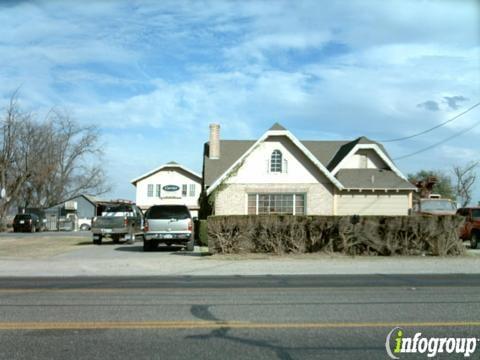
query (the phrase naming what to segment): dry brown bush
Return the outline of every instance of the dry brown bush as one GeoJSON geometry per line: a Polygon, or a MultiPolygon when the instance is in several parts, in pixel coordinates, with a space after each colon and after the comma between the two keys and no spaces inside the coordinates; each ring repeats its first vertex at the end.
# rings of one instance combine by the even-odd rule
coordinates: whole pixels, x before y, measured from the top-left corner
{"type": "Polygon", "coordinates": [[[276,254],[326,252],[331,253],[335,252],[350,255],[379,255],[383,256],[428,254],[438,256],[459,255],[465,252],[462,241],[458,237],[458,229],[462,222],[461,218],[454,216],[411,216],[389,217],[370,216],[362,217],[338,216],[304,216],[270,215],[268,216],[212,216],[208,218],[208,235],[210,251],[223,254],[242,253],[269,253],[276,254]]]}

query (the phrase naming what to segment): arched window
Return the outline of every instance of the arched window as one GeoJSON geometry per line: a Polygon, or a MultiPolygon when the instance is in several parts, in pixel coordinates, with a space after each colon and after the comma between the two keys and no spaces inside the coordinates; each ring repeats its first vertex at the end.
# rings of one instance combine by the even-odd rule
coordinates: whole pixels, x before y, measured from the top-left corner
{"type": "Polygon", "coordinates": [[[276,172],[281,173],[282,171],[282,153],[278,150],[274,150],[271,155],[270,168],[270,172],[276,172]]]}

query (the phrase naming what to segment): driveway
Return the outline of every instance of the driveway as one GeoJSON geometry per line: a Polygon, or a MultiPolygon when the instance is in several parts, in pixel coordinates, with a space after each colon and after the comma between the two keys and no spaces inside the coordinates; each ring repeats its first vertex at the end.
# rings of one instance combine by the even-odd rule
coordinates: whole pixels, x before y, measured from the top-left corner
{"type": "Polygon", "coordinates": [[[161,247],[156,251],[143,253],[142,242],[131,244],[114,244],[108,241],[100,246],[92,244],[90,232],[83,233],[58,233],[18,234],[0,237],[0,276],[20,277],[25,276],[116,276],[201,275],[312,275],[343,274],[460,274],[465,273],[480,274],[480,249],[468,251],[467,256],[446,258],[436,257],[353,257],[337,255],[317,254],[274,256],[264,254],[220,256],[203,256],[198,252],[188,252],[179,247],[161,247]]]}

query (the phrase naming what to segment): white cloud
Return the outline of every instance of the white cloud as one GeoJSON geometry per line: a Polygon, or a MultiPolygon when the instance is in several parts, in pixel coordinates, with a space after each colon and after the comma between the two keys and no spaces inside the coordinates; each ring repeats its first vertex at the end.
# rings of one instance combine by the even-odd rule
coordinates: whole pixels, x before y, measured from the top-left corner
{"type": "MultiPolygon", "coordinates": [[[[165,160],[186,161],[188,166],[198,169],[202,142],[207,139],[208,123],[214,121],[222,123],[222,137],[249,138],[258,136],[276,120],[304,134],[322,134],[331,138],[351,138],[360,134],[385,139],[410,134],[445,121],[480,98],[478,15],[474,1],[451,2],[445,1],[342,1],[325,3],[316,1],[258,1],[236,2],[211,0],[202,2],[155,1],[138,3],[98,1],[88,5],[56,2],[23,2],[18,5],[0,6],[0,21],[4,24],[0,44],[0,94],[5,98],[14,89],[21,85],[22,102],[33,109],[44,109],[54,106],[67,106],[80,121],[97,124],[105,130],[112,177],[123,183],[126,175],[134,177],[165,160]],[[456,96],[468,98],[457,110],[449,108],[442,99],[456,96]],[[439,111],[431,112],[416,105],[432,100],[439,104],[439,111]],[[145,136],[137,129],[148,129],[159,136],[157,141],[145,136]],[[145,164],[128,168],[127,163],[145,164]],[[155,147],[161,143],[168,147],[155,147]]],[[[388,145],[394,155],[412,152],[471,124],[476,119],[473,112],[437,132],[410,142],[388,145]]],[[[420,155],[414,166],[429,166],[459,159],[443,154],[443,158],[420,155]]],[[[464,137],[470,140],[479,130],[464,137]]],[[[479,149],[472,140],[471,149],[479,149]]]]}

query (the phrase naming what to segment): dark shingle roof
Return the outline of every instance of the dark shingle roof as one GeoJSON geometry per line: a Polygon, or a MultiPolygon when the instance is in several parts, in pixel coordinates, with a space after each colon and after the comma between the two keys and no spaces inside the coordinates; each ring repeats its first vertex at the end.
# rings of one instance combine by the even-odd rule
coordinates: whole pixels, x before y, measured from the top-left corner
{"type": "Polygon", "coordinates": [[[210,186],[218,178],[238,159],[257,141],[251,140],[220,140],[220,159],[211,159],[208,157],[209,151],[209,144],[205,143],[204,156],[204,182],[206,186],[210,186]]]}
{"type": "MultiPolygon", "coordinates": [[[[210,159],[208,155],[209,153],[209,142],[206,143],[204,149],[204,185],[208,187],[212,185],[220,176],[256,142],[256,140],[220,140],[220,159],[210,159]]],[[[299,141],[331,172],[339,162],[358,144],[375,144],[379,146],[388,157],[388,154],[382,145],[365,137],[360,137],[353,141],[299,141]]],[[[279,130],[279,128],[274,129],[277,125],[284,129],[282,126],[276,123],[270,130],[279,130]]],[[[371,183],[371,175],[368,178],[371,183]]],[[[339,179],[342,184],[343,180],[339,179]]],[[[363,171],[367,169],[359,169],[363,171]]]]}
{"type": "Polygon", "coordinates": [[[343,169],[338,172],[336,177],[345,187],[347,189],[407,189],[416,190],[415,186],[400,177],[394,172],[390,170],[372,169],[343,169]]]}
{"type": "MultiPolygon", "coordinates": [[[[205,143],[204,156],[204,177],[205,185],[210,186],[219,177],[239,158],[257,141],[254,140],[221,140],[220,143],[221,154],[219,159],[211,159],[208,157],[209,151],[209,143],[205,143]]],[[[341,147],[349,142],[348,141],[300,141],[325,167],[326,167],[341,147]]]]}
{"type": "Polygon", "coordinates": [[[344,145],[348,143],[348,141],[301,141],[301,142],[326,168],[337,153],[344,145]]]}
{"type": "Polygon", "coordinates": [[[286,130],[286,128],[285,128],[280,124],[277,122],[268,130],[286,130]]]}
{"type": "Polygon", "coordinates": [[[363,136],[358,138],[353,141],[348,142],[344,142],[344,145],[340,147],[339,151],[335,155],[328,164],[328,168],[331,172],[335,168],[356,145],[361,144],[373,144],[378,145],[383,152],[388,156],[388,154],[382,144],[380,144],[367,138],[363,136]]]}

